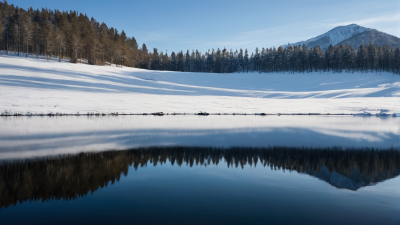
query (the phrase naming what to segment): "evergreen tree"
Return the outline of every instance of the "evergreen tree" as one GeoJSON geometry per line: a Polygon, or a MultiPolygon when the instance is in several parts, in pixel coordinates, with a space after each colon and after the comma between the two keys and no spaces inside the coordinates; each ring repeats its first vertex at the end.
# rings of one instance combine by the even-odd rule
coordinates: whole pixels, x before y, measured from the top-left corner
{"type": "Polygon", "coordinates": [[[169,70],[172,71],[176,71],[177,69],[177,61],[176,57],[175,52],[173,52],[171,53],[170,62],[170,66],[169,70]]]}
{"type": "Polygon", "coordinates": [[[364,71],[364,69],[366,68],[365,64],[366,66],[366,53],[367,55],[366,49],[365,49],[363,44],[361,44],[357,51],[357,56],[356,60],[357,70],[364,71]]]}
{"type": "Polygon", "coordinates": [[[397,47],[394,53],[394,61],[395,61],[394,63],[396,72],[398,73],[396,74],[400,74],[400,48],[398,47],[397,47]]]}
{"type": "Polygon", "coordinates": [[[249,58],[247,49],[245,49],[245,52],[243,64],[244,72],[245,70],[248,74],[249,68],[249,58]]]}
{"type": "Polygon", "coordinates": [[[244,60],[243,54],[243,50],[241,48],[238,55],[238,60],[240,68],[244,74],[245,69],[244,60]]]}
{"type": "Polygon", "coordinates": [[[334,48],[331,43],[331,45],[328,48],[325,54],[326,63],[326,67],[328,72],[331,70],[333,62],[334,48]]]}
{"type": "Polygon", "coordinates": [[[369,46],[368,47],[368,64],[370,68],[371,72],[375,69],[376,69],[376,67],[378,60],[377,56],[376,49],[373,43],[371,42],[369,46]]]}
{"type": "Polygon", "coordinates": [[[191,59],[190,54],[188,49],[185,56],[185,62],[183,71],[190,72],[191,72],[191,59]]]}

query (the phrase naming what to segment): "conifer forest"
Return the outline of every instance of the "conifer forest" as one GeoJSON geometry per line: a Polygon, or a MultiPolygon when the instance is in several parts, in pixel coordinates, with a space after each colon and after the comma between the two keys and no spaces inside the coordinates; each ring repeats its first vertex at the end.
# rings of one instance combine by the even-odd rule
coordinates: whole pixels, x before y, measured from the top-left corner
{"type": "Polygon", "coordinates": [[[55,58],[68,60],[74,63],[86,63],[94,65],[113,65],[155,70],[213,73],[232,73],[236,72],[245,73],[252,72],[267,73],[276,72],[301,73],[317,71],[322,72],[387,71],[396,74],[400,74],[400,49],[387,46],[360,45],[358,49],[353,49],[349,44],[336,46],[330,45],[326,52],[317,45],[311,48],[304,45],[266,48],[257,48],[253,50],[244,49],[235,50],[223,48],[212,49],[205,52],[195,50],[163,52],[156,48],[148,49],[144,43],[140,46],[134,37],[128,37],[124,31],[119,32],[116,28],[108,27],[105,22],[100,23],[95,18],[90,18],[85,14],[74,11],[69,12],[42,8],[41,10],[30,8],[26,10],[5,2],[0,2],[0,16],[3,24],[0,28],[0,47],[6,54],[12,53],[34,56],[44,55],[48,59],[55,58]]]}

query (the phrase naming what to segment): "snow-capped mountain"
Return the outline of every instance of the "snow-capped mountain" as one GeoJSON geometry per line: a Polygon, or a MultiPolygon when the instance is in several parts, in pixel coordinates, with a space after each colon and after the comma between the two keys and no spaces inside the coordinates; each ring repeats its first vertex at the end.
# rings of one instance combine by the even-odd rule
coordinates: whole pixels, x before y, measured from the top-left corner
{"type": "MultiPolygon", "coordinates": [[[[356,51],[360,44],[368,44],[372,42],[376,45],[383,45],[387,44],[392,47],[396,47],[400,46],[400,39],[394,36],[372,29],[363,27],[356,24],[351,24],[346,26],[339,26],[323,34],[305,41],[302,41],[294,43],[290,43],[291,46],[298,45],[302,45],[304,44],[308,47],[313,47],[318,44],[324,51],[328,48],[330,44],[335,45],[345,44],[348,42],[356,51]]],[[[284,45],[285,48],[288,45],[284,45]]]]}
{"type": "Polygon", "coordinates": [[[395,47],[400,47],[400,38],[378,31],[374,29],[369,29],[371,30],[360,33],[354,35],[347,39],[346,39],[336,45],[345,45],[348,43],[355,50],[357,50],[361,44],[368,45],[372,42],[375,46],[383,46],[387,45],[390,47],[397,48],[395,47]]]}

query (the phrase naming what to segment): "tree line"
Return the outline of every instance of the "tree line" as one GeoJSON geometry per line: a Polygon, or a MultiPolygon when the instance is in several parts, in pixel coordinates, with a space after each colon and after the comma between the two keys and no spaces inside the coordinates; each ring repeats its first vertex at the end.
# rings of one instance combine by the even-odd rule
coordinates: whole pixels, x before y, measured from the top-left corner
{"type": "Polygon", "coordinates": [[[247,49],[233,52],[226,49],[220,50],[220,49],[209,51],[203,54],[197,51],[183,53],[182,51],[177,54],[172,52],[170,58],[158,53],[157,49],[154,49],[149,69],[189,72],[228,73],[240,72],[244,73],[253,72],[265,73],[282,72],[292,73],[297,72],[303,73],[306,72],[352,72],[359,71],[363,72],[384,71],[400,74],[400,48],[394,49],[388,46],[376,46],[372,43],[365,47],[362,43],[356,52],[348,43],[346,45],[334,46],[330,45],[325,53],[318,45],[311,48],[304,46],[291,46],[275,48],[269,48],[256,49],[250,56],[247,49]]]}
{"type": "Polygon", "coordinates": [[[0,3],[0,14],[2,26],[0,24],[0,48],[7,53],[13,52],[36,56],[43,55],[48,59],[54,57],[60,60],[67,59],[73,62],[82,62],[97,65],[117,65],[155,70],[213,73],[254,72],[265,73],[280,72],[291,73],[298,72],[302,73],[309,72],[351,72],[360,71],[364,72],[385,71],[400,74],[400,49],[387,46],[375,46],[371,43],[365,47],[362,43],[356,51],[349,44],[337,46],[330,45],[326,52],[318,46],[310,48],[304,45],[270,48],[256,48],[253,53],[242,49],[234,51],[225,49],[213,49],[203,53],[198,50],[171,52],[169,56],[167,51],[163,52],[155,48],[149,50],[144,43],[139,47],[135,37],[128,37],[124,31],[119,32],[116,28],[108,27],[104,22],[100,23],[93,18],[89,19],[87,15],[73,11],[68,12],[64,11],[44,9],[39,10],[30,8],[26,10],[10,5],[5,1],[0,3]]]}
{"type": "Polygon", "coordinates": [[[0,163],[0,209],[28,201],[73,200],[77,199],[115,182],[120,180],[122,175],[127,175],[130,167],[136,170],[140,167],[151,165],[155,166],[168,163],[180,166],[199,166],[218,165],[223,162],[228,167],[243,168],[247,165],[268,167],[274,170],[293,171],[314,176],[324,168],[341,174],[347,177],[358,175],[355,179],[362,180],[366,185],[386,180],[398,176],[400,171],[400,151],[393,149],[380,150],[376,149],[358,149],[285,147],[275,146],[264,148],[247,148],[243,147],[225,148],[191,147],[159,147],[143,148],[121,151],[111,151],[96,153],[83,153],[75,155],[70,155],[20,160],[4,161],[0,163]]]}

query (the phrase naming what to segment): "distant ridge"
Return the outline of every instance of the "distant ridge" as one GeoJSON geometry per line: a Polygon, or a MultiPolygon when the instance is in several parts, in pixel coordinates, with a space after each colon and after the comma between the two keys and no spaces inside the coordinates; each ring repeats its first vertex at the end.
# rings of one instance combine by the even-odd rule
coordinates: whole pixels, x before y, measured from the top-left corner
{"type": "Polygon", "coordinates": [[[371,29],[371,30],[361,33],[354,35],[351,37],[337,44],[338,45],[342,44],[343,45],[344,45],[348,42],[351,47],[353,47],[353,49],[357,50],[361,44],[367,45],[371,43],[371,42],[376,46],[382,46],[388,45],[389,47],[393,47],[393,49],[400,47],[400,38],[394,36],[383,32],[378,31],[374,29],[371,29]]]}
{"type": "MultiPolygon", "coordinates": [[[[360,26],[356,24],[352,24],[345,26],[338,26],[323,34],[313,38],[307,40],[294,43],[288,43],[293,46],[305,44],[308,47],[313,47],[318,44],[325,52],[331,43],[334,46],[342,44],[344,45],[348,42],[356,51],[361,44],[367,45],[372,42],[375,46],[379,45],[384,46],[387,44],[388,46],[393,48],[400,47],[400,38],[379,31],[375,29],[372,29],[360,26]]],[[[282,45],[285,47],[288,45],[282,45]]]]}

